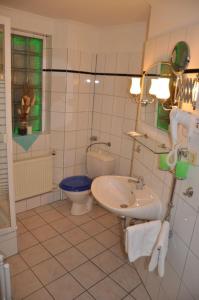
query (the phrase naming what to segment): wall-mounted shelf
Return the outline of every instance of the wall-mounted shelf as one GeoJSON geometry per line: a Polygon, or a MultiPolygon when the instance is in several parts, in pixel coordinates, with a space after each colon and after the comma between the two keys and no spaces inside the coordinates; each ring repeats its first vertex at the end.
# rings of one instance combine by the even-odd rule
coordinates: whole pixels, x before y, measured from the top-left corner
{"type": "Polygon", "coordinates": [[[170,150],[165,144],[161,143],[160,142],[155,140],[150,137],[149,137],[145,134],[143,134],[132,131],[133,132],[128,132],[127,135],[132,138],[137,142],[142,145],[155,154],[165,154],[170,152],[170,150]]]}

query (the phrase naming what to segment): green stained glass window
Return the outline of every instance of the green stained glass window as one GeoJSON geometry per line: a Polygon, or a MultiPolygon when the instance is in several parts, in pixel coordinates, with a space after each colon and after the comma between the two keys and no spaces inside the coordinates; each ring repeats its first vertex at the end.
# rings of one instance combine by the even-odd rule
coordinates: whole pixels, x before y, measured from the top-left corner
{"type": "Polygon", "coordinates": [[[11,38],[12,46],[12,107],[13,129],[13,133],[16,134],[18,133],[19,123],[19,115],[18,111],[21,105],[21,99],[23,95],[24,91],[24,86],[28,83],[32,88],[34,92],[35,103],[31,108],[30,113],[28,117],[28,125],[32,127],[32,132],[38,132],[42,131],[42,75],[43,41],[42,39],[12,34],[11,38]]]}

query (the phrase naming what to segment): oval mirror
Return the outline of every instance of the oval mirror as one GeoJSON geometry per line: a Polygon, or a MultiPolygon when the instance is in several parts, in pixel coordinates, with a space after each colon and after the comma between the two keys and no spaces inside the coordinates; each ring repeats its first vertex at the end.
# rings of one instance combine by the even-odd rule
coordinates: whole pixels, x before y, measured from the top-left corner
{"type": "Polygon", "coordinates": [[[171,64],[172,70],[175,74],[180,75],[182,74],[187,67],[190,60],[190,51],[189,47],[187,43],[183,41],[179,41],[175,46],[172,52],[171,59],[171,64]]]}

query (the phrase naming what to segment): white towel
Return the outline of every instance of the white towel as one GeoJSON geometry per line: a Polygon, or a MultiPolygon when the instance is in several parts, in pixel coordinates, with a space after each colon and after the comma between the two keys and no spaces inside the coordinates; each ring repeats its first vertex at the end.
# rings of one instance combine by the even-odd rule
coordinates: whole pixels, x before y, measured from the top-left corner
{"type": "Polygon", "coordinates": [[[128,255],[129,261],[132,262],[142,256],[150,256],[152,252],[154,245],[156,241],[161,228],[161,221],[150,221],[152,222],[148,222],[128,227],[127,226],[125,240],[125,245],[126,251],[128,255]]]}
{"type": "Polygon", "coordinates": [[[164,221],[158,239],[154,248],[153,251],[149,265],[149,271],[154,271],[157,266],[158,266],[158,273],[160,277],[163,277],[164,276],[165,266],[165,261],[168,249],[169,230],[170,229],[168,221],[164,221]]]}

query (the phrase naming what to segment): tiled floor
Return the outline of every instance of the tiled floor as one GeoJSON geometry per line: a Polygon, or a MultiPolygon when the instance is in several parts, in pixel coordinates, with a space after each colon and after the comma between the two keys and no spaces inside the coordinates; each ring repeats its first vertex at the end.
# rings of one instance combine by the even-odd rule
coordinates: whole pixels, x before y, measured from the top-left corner
{"type": "Polygon", "coordinates": [[[85,300],[97,299],[98,300],[117,300],[121,299],[130,300],[150,300],[150,299],[133,265],[128,262],[120,247],[120,228],[117,217],[109,213],[99,206],[95,205],[92,211],[86,215],[80,216],[70,216],[70,204],[65,201],[57,201],[52,204],[36,208],[17,215],[18,231],[18,239],[19,253],[7,259],[11,267],[13,300],[25,299],[28,300],[48,300],[52,299],[61,300],[68,300],[72,299],[85,300]]]}

